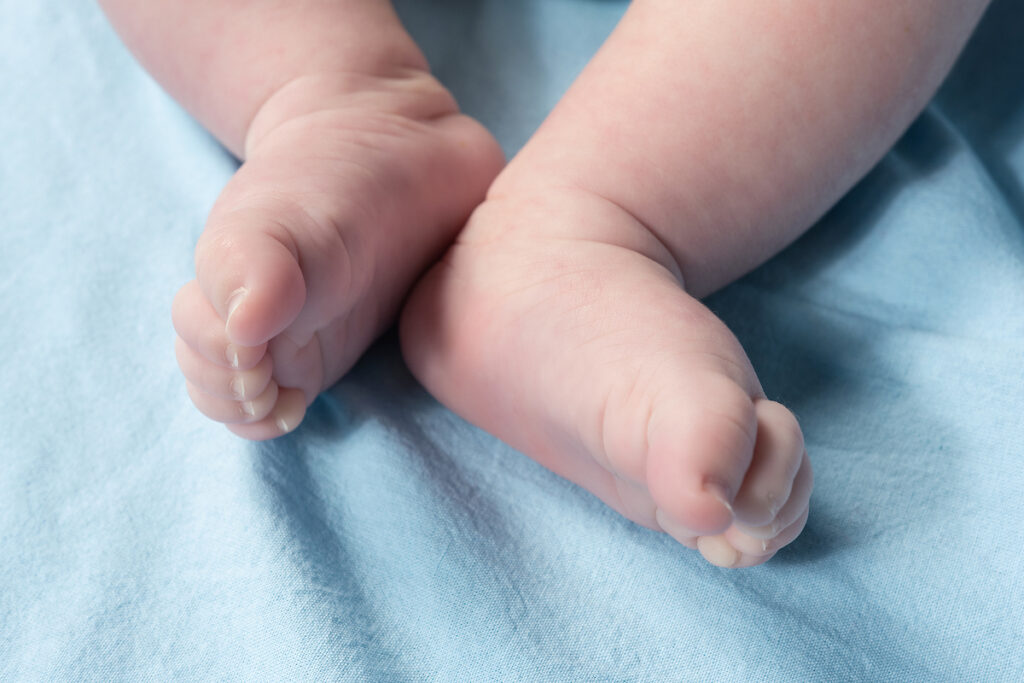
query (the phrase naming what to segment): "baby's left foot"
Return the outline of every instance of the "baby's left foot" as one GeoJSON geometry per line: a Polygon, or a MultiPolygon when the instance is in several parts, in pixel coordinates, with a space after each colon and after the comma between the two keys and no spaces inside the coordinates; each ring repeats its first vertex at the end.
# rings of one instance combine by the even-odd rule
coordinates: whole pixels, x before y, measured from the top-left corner
{"type": "Polygon", "coordinates": [[[673,262],[659,242],[624,210],[591,194],[562,190],[539,196],[493,198],[481,205],[444,260],[428,273],[415,290],[402,316],[403,352],[414,374],[446,405],[559,474],[580,485],[633,522],[668,533],[719,566],[744,567],[762,563],[799,534],[807,518],[813,476],[796,419],[781,405],[766,399],[746,355],[726,326],[680,286],[673,262]]]}
{"type": "Polygon", "coordinates": [[[243,437],[256,440],[275,438],[294,429],[317,394],[340,378],[384,328],[391,325],[409,286],[444,247],[480,199],[503,161],[499,146],[479,123],[461,114],[445,88],[424,70],[402,69],[388,75],[348,73],[298,78],[269,99],[257,115],[246,161],[218,199],[196,248],[197,279],[184,286],[175,299],[176,352],[192,399],[199,410],[243,437]]]}

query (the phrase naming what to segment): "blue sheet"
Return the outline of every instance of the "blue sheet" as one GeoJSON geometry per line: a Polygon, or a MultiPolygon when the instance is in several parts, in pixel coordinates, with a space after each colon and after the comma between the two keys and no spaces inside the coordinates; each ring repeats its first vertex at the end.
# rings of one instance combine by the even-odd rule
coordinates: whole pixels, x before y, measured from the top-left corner
{"type": "MultiPolygon", "coordinates": [[[[132,60],[91,2],[0,1],[0,680],[426,680],[1007,681],[1024,679],[1024,49],[1024,4],[998,0],[942,92],[883,162],[804,238],[771,262],[709,300],[745,344],[769,394],[789,404],[801,418],[817,474],[810,521],[802,537],[763,568],[721,571],[666,538],[624,521],[591,497],[443,409],[416,384],[403,365],[392,334],[381,340],[349,376],[318,399],[300,431],[268,444],[243,443],[192,409],[172,357],[171,295],[192,273],[191,251],[208,209],[236,163],[168,98],[132,60]]],[[[613,26],[625,6],[620,0],[405,0],[399,10],[465,108],[492,128],[510,153],[524,141],[613,26]]]]}

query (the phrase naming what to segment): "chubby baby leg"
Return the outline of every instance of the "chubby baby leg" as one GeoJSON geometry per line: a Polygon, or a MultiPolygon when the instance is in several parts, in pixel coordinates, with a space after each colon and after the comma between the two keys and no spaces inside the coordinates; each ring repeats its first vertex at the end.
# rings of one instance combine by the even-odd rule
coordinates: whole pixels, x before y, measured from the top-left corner
{"type": "Polygon", "coordinates": [[[106,11],[128,44],[159,81],[244,162],[213,208],[195,253],[197,279],[183,286],[173,305],[178,360],[193,401],[201,412],[248,439],[273,438],[295,428],[315,395],[338,379],[382,330],[391,324],[411,282],[450,242],[505,161],[495,141],[479,124],[460,113],[452,97],[429,73],[426,62],[386,0],[102,0],[106,11]]]}
{"type": "Polygon", "coordinates": [[[667,532],[720,566],[759,565],[799,534],[807,518],[813,477],[800,430],[791,412],[767,399],[744,352],[730,331],[697,300],[767,259],[809,226],[877,161],[929,99],[987,3],[871,0],[856,3],[635,0],[616,30],[531,141],[501,174],[444,259],[420,282],[402,316],[403,351],[414,373],[444,403],[640,524],[667,532]]]}

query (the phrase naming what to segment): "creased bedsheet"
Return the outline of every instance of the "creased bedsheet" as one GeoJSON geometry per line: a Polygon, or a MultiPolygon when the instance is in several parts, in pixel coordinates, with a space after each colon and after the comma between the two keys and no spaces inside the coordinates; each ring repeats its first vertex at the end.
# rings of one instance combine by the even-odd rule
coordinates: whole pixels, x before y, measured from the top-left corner
{"type": "MultiPolygon", "coordinates": [[[[271,680],[1024,681],[1024,43],[1024,3],[998,0],[939,96],[884,160],[822,222],[786,252],[708,301],[745,343],[769,395],[789,404],[802,419],[818,482],[805,535],[764,567],[734,572],[716,569],[666,538],[624,521],[590,496],[446,411],[418,386],[403,365],[392,333],[381,340],[349,376],[318,399],[300,431],[268,444],[243,443],[192,409],[174,362],[169,311],[172,294],[192,273],[191,251],[208,209],[236,163],[139,69],[90,2],[0,0],[0,680],[271,680]]],[[[405,0],[400,12],[466,110],[492,127],[510,154],[521,145],[614,25],[626,5],[616,0],[405,0]]]]}

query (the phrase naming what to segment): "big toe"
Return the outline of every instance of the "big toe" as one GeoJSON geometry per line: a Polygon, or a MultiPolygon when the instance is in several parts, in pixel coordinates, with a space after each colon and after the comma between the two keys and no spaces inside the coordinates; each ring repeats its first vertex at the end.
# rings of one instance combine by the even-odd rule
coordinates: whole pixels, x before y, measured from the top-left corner
{"type": "Polygon", "coordinates": [[[648,431],[647,484],[662,518],[687,531],[686,536],[697,537],[720,533],[732,524],[734,517],[732,504],[741,487],[752,458],[757,432],[757,416],[751,396],[736,383],[723,376],[709,375],[702,381],[691,380],[691,390],[677,393],[675,401],[664,401],[653,413],[648,431]]]}
{"type": "Polygon", "coordinates": [[[226,333],[231,343],[248,347],[263,344],[286,329],[298,316],[304,305],[306,290],[296,251],[287,232],[262,211],[236,211],[225,216],[213,215],[199,241],[195,252],[197,279],[202,291],[226,325],[226,333]]]}

